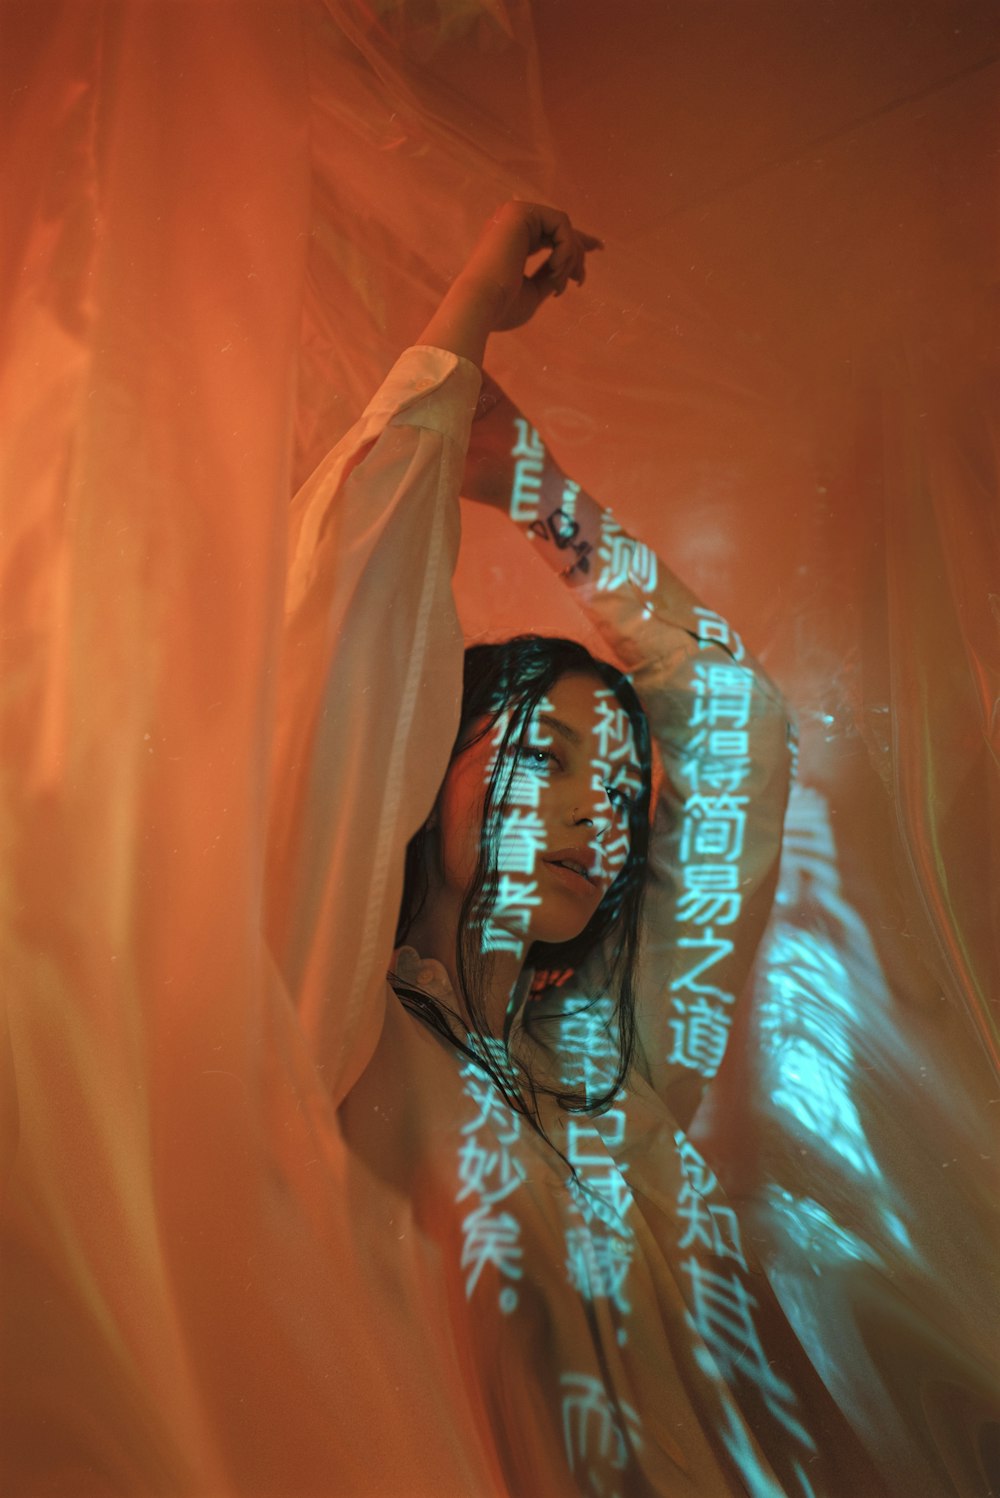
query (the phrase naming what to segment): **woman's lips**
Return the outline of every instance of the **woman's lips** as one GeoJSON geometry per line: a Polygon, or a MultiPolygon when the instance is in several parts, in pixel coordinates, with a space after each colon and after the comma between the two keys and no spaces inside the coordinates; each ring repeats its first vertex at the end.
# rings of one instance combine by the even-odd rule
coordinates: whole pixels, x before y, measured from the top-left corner
{"type": "Polygon", "coordinates": [[[565,866],[562,862],[552,859],[541,860],[566,887],[578,893],[586,892],[590,894],[596,891],[597,887],[594,881],[587,875],[582,872],[565,866]]]}
{"type": "Polygon", "coordinates": [[[565,863],[578,866],[587,877],[591,876],[597,861],[597,851],[589,845],[572,845],[550,851],[545,857],[543,861],[565,863]]]}

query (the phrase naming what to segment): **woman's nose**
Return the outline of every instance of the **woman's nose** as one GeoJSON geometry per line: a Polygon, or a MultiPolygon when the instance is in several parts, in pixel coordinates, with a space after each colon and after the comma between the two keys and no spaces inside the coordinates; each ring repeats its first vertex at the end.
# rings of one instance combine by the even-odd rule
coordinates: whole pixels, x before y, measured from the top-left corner
{"type": "Polygon", "coordinates": [[[599,835],[611,824],[611,806],[603,786],[598,789],[592,787],[577,791],[573,801],[570,817],[571,826],[584,822],[594,827],[599,835]]]}

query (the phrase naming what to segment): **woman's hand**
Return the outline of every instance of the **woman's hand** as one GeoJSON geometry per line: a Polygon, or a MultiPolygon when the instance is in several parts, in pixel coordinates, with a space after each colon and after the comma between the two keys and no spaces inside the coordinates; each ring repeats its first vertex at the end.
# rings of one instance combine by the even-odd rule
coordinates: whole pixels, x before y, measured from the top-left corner
{"type": "Polygon", "coordinates": [[[511,200],[500,208],[486,226],[470,256],[417,341],[421,344],[447,349],[481,366],[489,334],[518,327],[529,320],[548,296],[561,294],[571,278],[582,285],[586,274],[586,255],[603,244],[598,238],[574,229],[565,212],[543,205],[511,200]],[[548,257],[531,275],[526,274],[527,261],[534,255],[548,249],[548,257]]]}
{"type": "Polygon", "coordinates": [[[512,200],[500,207],[485,227],[459,278],[488,289],[495,297],[493,331],[505,331],[525,324],[548,296],[561,295],[571,279],[582,285],[586,276],[586,254],[604,245],[599,238],[574,228],[566,212],[544,205],[512,200]],[[525,265],[533,255],[548,248],[550,254],[529,276],[525,265]]]}

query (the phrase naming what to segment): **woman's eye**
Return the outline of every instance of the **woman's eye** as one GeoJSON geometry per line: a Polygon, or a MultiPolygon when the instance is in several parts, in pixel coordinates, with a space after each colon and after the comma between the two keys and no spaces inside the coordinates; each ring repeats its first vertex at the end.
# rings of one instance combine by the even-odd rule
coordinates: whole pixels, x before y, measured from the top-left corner
{"type": "Polygon", "coordinates": [[[544,768],[550,760],[554,766],[559,764],[556,756],[551,750],[530,746],[521,746],[518,751],[518,757],[539,769],[544,768]]]}
{"type": "Polygon", "coordinates": [[[627,811],[630,807],[631,803],[631,799],[627,792],[619,788],[605,785],[605,789],[611,804],[616,806],[623,810],[627,811]]]}

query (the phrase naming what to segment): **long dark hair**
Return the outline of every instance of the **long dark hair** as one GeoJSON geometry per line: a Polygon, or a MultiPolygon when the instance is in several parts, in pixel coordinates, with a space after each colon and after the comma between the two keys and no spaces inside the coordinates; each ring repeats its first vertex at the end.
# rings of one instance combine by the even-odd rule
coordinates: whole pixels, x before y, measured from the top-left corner
{"type": "MultiPolygon", "coordinates": [[[[538,1094],[547,1092],[568,1112],[599,1112],[610,1105],[632,1067],[636,1045],[635,974],[648,847],[651,788],[650,736],[645,714],[629,679],[611,664],[594,656],[578,641],[524,633],[507,641],[473,646],[466,650],[460,723],[451,754],[452,760],[493,731],[505,715],[485,793],[479,852],[475,872],[461,907],[455,969],[467,1013],[461,1017],[417,987],[392,979],[396,993],[404,1004],[490,1075],[510,1105],[539,1129],[538,1094]],[[492,959],[482,940],[483,926],[493,907],[497,870],[496,832],[508,803],[515,758],[509,751],[523,742],[533,715],[552,686],[566,674],[590,674],[610,689],[630,720],[641,773],[641,790],[629,803],[630,845],[627,861],[581,934],[564,944],[534,943],[525,961],[541,973],[566,974],[595,952],[603,953],[604,967],[595,1004],[606,1014],[610,998],[612,1021],[603,1025],[604,1037],[617,1053],[617,1063],[606,1087],[596,1093],[541,1084],[524,1065],[503,1054],[486,1026],[485,1005],[492,959]],[[473,725],[485,718],[485,725],[472,733],[473,725]]],[[[408,843],[396,944],[403,944],[428,895],[427,864],[429,830],[423,826],[408,843]]],[[[532,1003],[525,1008],[524,1028],[532,1034],[532,1003]]],[[[549,999],[556,988],[542,989],[539,997],[549,999]]],[[[545,1004],[546,1018],[553,1018],[553,1005],[545,1004]]]]}

